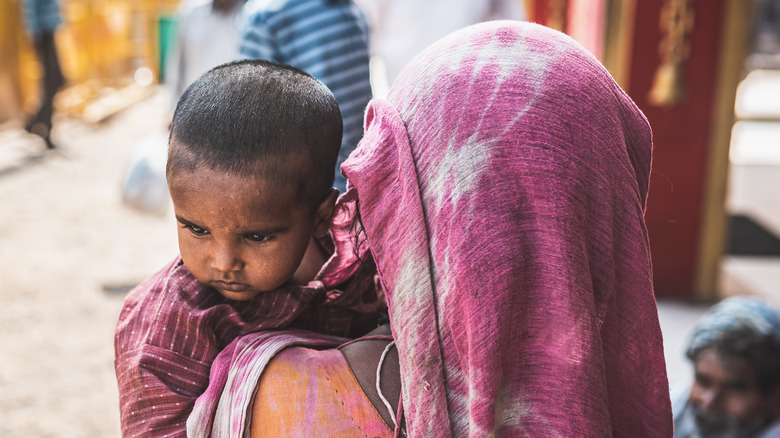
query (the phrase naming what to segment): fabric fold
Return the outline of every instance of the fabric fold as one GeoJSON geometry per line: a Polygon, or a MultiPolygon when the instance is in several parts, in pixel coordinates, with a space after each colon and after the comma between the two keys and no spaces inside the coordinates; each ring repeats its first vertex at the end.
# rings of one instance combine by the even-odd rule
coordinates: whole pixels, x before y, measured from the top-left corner
{"type": "Polygon", "coordinates": [[[238,338],[219,353],[212,365],[208,389],[195,402],[193,410],[187,421],[187,436],[193,438],[221,437],[226,438],[241,438],[249,435],[250,421],[256,386],[263,371],[273,357],[283,349],[292,346],[303,346],[311,348],[332,348],[344,343],[348,339],[298,330],[282,330],[251,333],[238,338]]]}
{"type": "Polygon", "coordinates": [[[356,192],[362,223],[385,291],[400,359],[403,402],[409,436],[672,436],[671,412],[661,333],[653,292],[650,255],[644,216],[652,146],[651,129],[643,114],[590,53],[564,34],[535,24],[497,21],[471,26],[447,36],[423,51],[402,71],[385,101],[371,101],[366,116],[366,135],[342,168],[356,192]]]}
{"type": "MultiPolygon", "coordinates": [[[[359,148],[349,159],[354,166],[364,165],[373,168],[370,174],[348,174],[349,182],[359,188],[360,211],[363,222],[372,226],[365,228],[370,248],[387,292],[394,337],[398,347],[401,372],[409,383],[401,388],[404,408],[409,418],[427,418],[426,423],[433,426],[447,421],[444,371],[439,340],[436,336],[421,336],[420,331],[438,327],[437,312],[419,309],[435,309],[437,305],[433,282],[428,243],[430,239],[424,218],[425,214],[417,177],[416,166],[404,124],[394,107],[381,100],[373,100],[367,109],[363,143],[377,146],[373,148],[359,148]],[[371,208],[364,200],[381,199],[381,208],[371,208]],[[397,322],[393,315],[405,315],[403,320],[397,322]]],[[[426,430],[427,435],[446,436],[446,429],[426,430]]]]}

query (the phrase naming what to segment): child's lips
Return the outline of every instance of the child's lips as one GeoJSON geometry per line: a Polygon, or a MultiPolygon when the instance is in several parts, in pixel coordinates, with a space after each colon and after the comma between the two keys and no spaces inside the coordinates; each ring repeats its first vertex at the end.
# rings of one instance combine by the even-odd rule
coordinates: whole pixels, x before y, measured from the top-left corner
{"type": "Polygon", "coordinates": [[[241,283],[220,281],[214,281],[214,286],[219,289],[232,292],[243,292],[249,289],[250,287],[249,285],[241,283]]]}

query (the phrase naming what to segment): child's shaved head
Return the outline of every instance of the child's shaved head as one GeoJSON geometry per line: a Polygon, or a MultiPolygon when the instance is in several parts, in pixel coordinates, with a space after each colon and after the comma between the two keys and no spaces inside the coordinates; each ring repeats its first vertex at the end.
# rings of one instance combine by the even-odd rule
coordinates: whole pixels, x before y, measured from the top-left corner
{"type": "Polygon", "coordinates": [[[172,121],[167,172],[169,178],[178,171],[192,171],[201,166],[239,176],[259,177],[282,184],[296,184],[301,200],[315,206],[333,185],[335,167],[342,136],[342,122],[339,108],[334,96],[324,84],[303,71],[293,67],[262,60],[246,60],[221,65],[207,72],[186,89],[178,104],[172,121]]]}

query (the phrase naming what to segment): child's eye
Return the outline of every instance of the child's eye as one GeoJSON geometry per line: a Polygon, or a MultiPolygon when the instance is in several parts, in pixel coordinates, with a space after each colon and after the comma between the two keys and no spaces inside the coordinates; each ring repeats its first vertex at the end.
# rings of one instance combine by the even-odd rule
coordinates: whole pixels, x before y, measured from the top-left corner
{"type": "Polygon", "coordinates": [[[272,235],[268,235],[256,233],[251,233],[253,234],[247,234],[246,237],[249,240],[253,242],[260,243],[265,243],[271,240],[272,240],[272,235]]]}
{"type": "Polygon", "coordinates": [[[193,234],[197,236],[203,236],[208,234],[208,231],[204,229],[194,225],[190,224],[186,224],[182,226],[193,234]]]}

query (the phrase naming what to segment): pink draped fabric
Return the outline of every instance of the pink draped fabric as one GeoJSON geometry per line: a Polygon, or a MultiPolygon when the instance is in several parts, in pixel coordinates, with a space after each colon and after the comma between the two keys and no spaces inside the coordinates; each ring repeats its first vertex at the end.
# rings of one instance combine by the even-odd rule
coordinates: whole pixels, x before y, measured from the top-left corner
{"type": "Polygon", "coordinates": [[[187,421],[187,436],[193,438],[217,437],[224,438],[239,438],[249,436],[250,421],[257,382],[271,359],[284,348],[295,346],[323,349],[335,347],[347,341],[346,339],[297,330],[282,330],[251,333],[237,338],[219,354],[212,365],[208,389],[196,400],[194,408],[187,421]]]}
{"type": "Polygon", "coordinates": [[[672,420],[661,335],[652,285],[650,256],[644,214],[651,157],[651,129],[642,113],[593,56],[566,35],[532,23],[492,22],[473,26],[447,36],[421,53],[401,72],[386,101],[372,100],[366,112],[366,136],[342,168],[353,186],[345,199],[357,196],[366,236],[386,291],[393,331],[400,357],[403,402],[409,436],[588,436],[663,437],[672,435],[672,420]]]}

